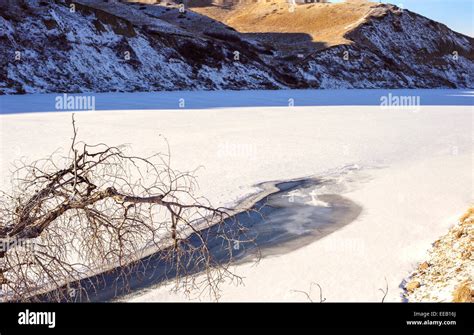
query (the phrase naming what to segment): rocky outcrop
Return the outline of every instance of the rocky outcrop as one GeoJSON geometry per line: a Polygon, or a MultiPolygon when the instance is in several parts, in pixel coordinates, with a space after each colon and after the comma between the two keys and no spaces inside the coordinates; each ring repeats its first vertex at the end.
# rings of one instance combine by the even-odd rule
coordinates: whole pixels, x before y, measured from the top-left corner
{"type": "Polygon", "coordinates": [[[354,42],[349,45],[335,46],[315,54],[300,68],[300,73],[313,82],[315,87],[331,88],[474,88],[474,48],[473,39],[453,31],[443,25],[411,12],[389,5],[383,5],[374,9],[366,22],[348,32],[344,37],[354,42]]]}
{"type": "Polygon", "coordinates": [[[452,228],[448,234],[435,241],[430,251],[428,260],[420,264],[415,272],[410,276],[405,285],[405,298],[411,302],[474,302],[474,206],[460,219],[460,223],[452,228]]]}

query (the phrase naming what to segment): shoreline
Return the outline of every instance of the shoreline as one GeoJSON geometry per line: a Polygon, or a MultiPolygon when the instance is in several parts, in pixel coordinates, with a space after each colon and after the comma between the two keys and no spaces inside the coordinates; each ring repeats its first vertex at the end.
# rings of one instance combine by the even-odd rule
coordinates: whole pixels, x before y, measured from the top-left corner
{"type": "Polygon", "coordinates": [[[470,207],[468,211],[461,216],[456,224],[449,229],[447,233],[437,239],[432,245],[425,260],[419,263],[415,271],[410,274],[410,276],[402,281],[401,285],[404,289],[404,300],[407,302],[474,302],[474,285],[473,281],[474,269],[474,250],[473,246],[474,232],[474,207],[470,207]]]}

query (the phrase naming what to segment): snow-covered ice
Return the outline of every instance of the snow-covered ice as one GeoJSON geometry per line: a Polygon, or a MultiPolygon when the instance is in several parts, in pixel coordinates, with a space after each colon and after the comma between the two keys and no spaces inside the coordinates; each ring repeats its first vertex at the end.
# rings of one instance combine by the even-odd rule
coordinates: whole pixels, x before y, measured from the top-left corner
{"type": "MultiPolygon", "coordinates": [[[[78,97],[95,97],[96,102],[95,110],[175,110],[198,109],[242,107],[321,106],[380,106],[382,101],[390,97],[395,98],[405,97],[410,98],[414,97],[419,98],[419,106],[468,106],[473,104],[474,96],[474,91],[470,90],[420,89],[377,89],[321,90],[307,89],[305,90],[259,90],[237,91],[224,90],[214,91],[175,91],[124,93],[95,93],[67,94],[67,96],[78,97]]],[[[6,95],[0,95],[0,114],[44,112],[56,111],[56,97],[63,97],[62,93],[51,93],[49,94],[6,95]]],[[[410,99],[407,101],[418,101],[418,99],[410,99]]]]}
{"type": "MultiPolygon", "coordinates": [[[[267,106],[172,110],[117,110],[76,113],[80,139],[92,143],[104,142],[110,145],[129,143],[136,154],[145,155],[166,150],[166,144],[159,135],[167,137],[172,151],[172,165],[179,170],[190,170],[203,165],[198,174],[201,192],[216,205],[233,205],[245,196],[258,190],[253,186],[264,181],[283,180],[311,176],[335,178],[349,166],[358,166],[341,180],[337,192],[361,206],[363,211],[355,221],[323,238],[286,254],[265,258],[256,265],[249,263],[235,266],[234,271],[244,278],[244,286],[223,285],[222,301],[283,301],[306,300],[305,296],[294,291],[308,291],[312,281],[320,284],[326,301],[381,301],[386,279],[389,290],[386,301],[401,301],[400,284],[424,257],[432,242],[446,232],[455,217],[463,213],[473,200],[473,110],[469,97],[462,97],[464,106],[437,106],[426,103],[414,112],[407,109],[384,109],[379,106],[299,106],[296,98],[295,107],[267,106]]],[[[9,168],[12,161],[26,155],[30,159],[42,158],[60,147],[67,151],[71,136],[71,116],[69,112],[3,114],[11,112],[32,112],[34,108],[27,104],[37,98],[33,95],[21,97],[26,105],[22,108],[17,97],[0,97],[2,112],[0,119],[0,153],[1,189],[8,189],[9,168]]],[[[163,301],[186,300],[185,296],[171,292],[164,285],[133,296],[132,301],[163,301]]],[[[37,104],[38,111],[46,110],[44,105],[37,104]]],[[[282,91],[281,101],[289,99],[282,91]]],[[[133,95],[121,102],[128,103],[133,95]]],[[[142,107],[136,94],[137,106],[142,107]]]]}

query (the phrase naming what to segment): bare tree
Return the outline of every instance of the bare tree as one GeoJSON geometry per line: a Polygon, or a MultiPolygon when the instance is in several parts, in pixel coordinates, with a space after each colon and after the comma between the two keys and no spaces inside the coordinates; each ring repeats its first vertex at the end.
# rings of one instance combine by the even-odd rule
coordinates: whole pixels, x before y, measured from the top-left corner
{"type": "Polygon", "coordinates": [[[169,153],[144,158],[127,154],[124,146],[114,147],[103,144],[91,145],[76,141],[77,131],[73,116],[73,138],[69,154],[63,157],[56,153],[45,159],[29,163],[21,162],[14,174],[12,192],[2,192],[0,200],[0,281],[4,300],[24,301],[47,300],[60,301],[71,300],[67,290],[58,289],[74,283],[76,291],[91,294],[84,287],[84,278],[89,278],[87,285],[99,291],[96,274],[115,271],[114,280],[126,283],[131,273],[146,270],[146,256],[156,255],[166,269],[165,276],[173,279],[177,290],[207,292],[217,299],[219,295],[219,284],[224,280],[242,280],[229,270],[235,243],[252,242],[245,238],[245,228],[239,224],[229,209],[212,207],[206,199],[196,196],[197,183],[193,172],[180,172],[171,168],[171,157],[169,153]],[[210,251],[210,244],[217,245],[225,257],[210,251]]]}

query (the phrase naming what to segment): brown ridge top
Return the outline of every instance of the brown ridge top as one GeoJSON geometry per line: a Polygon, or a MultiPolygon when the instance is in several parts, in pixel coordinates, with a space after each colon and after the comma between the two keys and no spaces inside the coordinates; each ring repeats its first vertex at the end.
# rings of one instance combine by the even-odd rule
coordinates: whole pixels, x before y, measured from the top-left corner
{"type": "Polygon", "coordinates": [[[229,26],[242,33],[252,34],[252,36],[270,43],[284,45],[316,45],[318,49],[340,44],[348,44],[352,42],[343,37],[346,33],[364,22],[371,13],[379,4],[366,1],[350,1],[343,3],[325,3],[299,4],[295,6],[294,11],[290,11],[290,4],[285,0],[272,0],[268,2],[262,2],[247,4],[237,4],[231,7],[215,6],[192,7],[192,11],[208,16],[229,26]]]}

